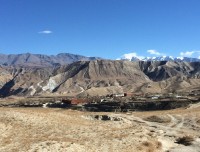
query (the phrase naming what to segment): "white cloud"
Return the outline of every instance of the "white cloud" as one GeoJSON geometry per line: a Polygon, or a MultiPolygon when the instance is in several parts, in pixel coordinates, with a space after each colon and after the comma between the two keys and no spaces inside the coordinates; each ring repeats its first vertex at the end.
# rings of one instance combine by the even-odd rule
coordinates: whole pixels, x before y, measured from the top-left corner
{"type": "Polygon", "coordinates": [[[187,52],[182,52],[181,51],[180,56],[185,57],[191,57],[195,54],[198,53],[196,54],[200,54],[200,51],[185,51],[187,52]]]}
{"type": "Polygon", "coordinates": [[[153,55],[158,55],[156,56],[164,55],[164,54],[159,52],[155,50],[147,50],[147,52],[153,55]]]}
{"type": "Polygon", "coordinates": [[[40,34],[49,34],[53,33],[53,32],[49,30],[46,30],[38,32],[40,34]]]}
{"type": "MultiPolygon", "coordinates": [[[[131,53],[129,53],[122,55],[120,59],[126,59],[130,60],[134,57],[138,58],[139,59],[143,59],[145,57],[141,56],[138,56],[137,53],[133,52],[131,53]]],[[[119,59],[120,58],[116,59],[119,60],[119,59]]]]}
{"type": "Polygon", "coordinates": [[[188,51],[186,52],[181,52],[180,55],[183,56],[191,57],[195,52],[193,51],[188,51]]]}
{"type": "Polygon", "coordinates": [[[200,56],[197,58],[200,59],[200,56]]]}

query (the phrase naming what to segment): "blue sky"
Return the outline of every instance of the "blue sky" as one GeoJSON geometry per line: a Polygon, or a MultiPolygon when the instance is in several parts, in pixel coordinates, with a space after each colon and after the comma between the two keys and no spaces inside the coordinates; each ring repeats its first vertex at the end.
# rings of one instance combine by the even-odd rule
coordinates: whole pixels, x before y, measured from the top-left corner
{"type": "Polygon", "coordinates": [[[24,53],[28,52],[33,53],[50,54],[56,54],[64,52],[89,56],[97,56],[105,58],[115,59],[125,54],[136,56],[158,56],[163,55],[200,57],[200,0],[0,0],[0,53],[9,54],[24,53]]]}

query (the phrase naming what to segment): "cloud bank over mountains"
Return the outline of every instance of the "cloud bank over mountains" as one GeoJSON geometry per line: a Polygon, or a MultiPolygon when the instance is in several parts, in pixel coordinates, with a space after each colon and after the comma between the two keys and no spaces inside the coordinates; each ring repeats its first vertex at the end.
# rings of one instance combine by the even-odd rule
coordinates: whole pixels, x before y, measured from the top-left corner
{"type": "Polygon", "coordinates": [[[181,51],[180,56],[185,57],[193,57],[191,56],[195,55],[195,57],[199,55],[200,58],[200,51],[185,51],[187,52],[182,52],[181,51]]]}
{"type": "Polygon", "coordinates": [[[173,57],[169,55],[166,55],[166,54],[153,49],[148,50],[146,52],[152,57],[145,56],[147,57],[145,57],[137,54],[139,53],[135,52],[127,53],[123,55],[119,58],[117,58],[117,60],[122,59],[133,60],[131,59],[136,58],[140,60],[151,58],[155,58],[162,57],[167,58],[165,57],[174,58],[179,58],[181,59],[185,57],[192,58],[196,58],[200,59],[200,51],[197,50],[191,51],[180,52],[179,55],[180,56],[173,57]]]}
{"type": "Polygon", "coordinates": [[[148,50],[146,51],[152,55],[162,56],[166,56],[165,55],[164,53],[161,53],[156,50],[148,50]]]}

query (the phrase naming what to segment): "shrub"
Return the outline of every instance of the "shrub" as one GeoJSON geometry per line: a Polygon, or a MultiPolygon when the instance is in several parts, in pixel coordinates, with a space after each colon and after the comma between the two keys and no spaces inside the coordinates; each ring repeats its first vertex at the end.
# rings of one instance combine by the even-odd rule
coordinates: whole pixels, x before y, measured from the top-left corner
{"type": "Polygon", "coordinates": [[[183,137],[178,137],[180,138],[176,139],[176,143],[181,144],[187,146],[191,145],[194,140],[195,139],[191,136],[185,136],[183,137]]]}

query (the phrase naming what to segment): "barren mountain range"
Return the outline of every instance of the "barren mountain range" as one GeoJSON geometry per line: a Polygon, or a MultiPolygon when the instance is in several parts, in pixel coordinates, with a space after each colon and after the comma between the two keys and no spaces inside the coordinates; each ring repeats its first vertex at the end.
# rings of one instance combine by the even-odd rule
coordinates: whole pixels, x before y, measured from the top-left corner
{"type": "Polygon", "coordinates": [[[11,55],[0,54],[0,65],[19,66],[26,67],[30,66],[39,67],[50,67],[60,65],[64,65],[69,64],[74,62],[84,60],[82,61],[89,60],[94,60],[99,59],[101,58],[93,57],[86,57],[84,56],[67,53],[62,53],[55,55],[50,55],[36,54],[27,53],[23,54],[9,54],[11,55]]]}
{"type": "Polygon", "coordinates": [[[61,54],[54,56],[52,56],[25,54],[19,55],[0,55],[1,60],[0,75],[0,95],[5,97],[12,95],[47,95],[51,94],[58,95],[72,95],[88,96],[105,95],[115,93],[121,93],[128,92],[145,94],[143,93],[159,93],[182,92],[187,92],[193,90],[200,89],[200,62],[189,62],[167,61],[139,61],[109,60],[103,60],[99,58],[82,56],[69,54],[61,54]]]}

